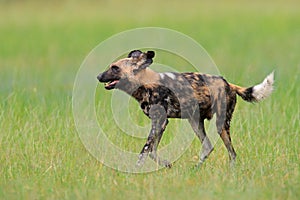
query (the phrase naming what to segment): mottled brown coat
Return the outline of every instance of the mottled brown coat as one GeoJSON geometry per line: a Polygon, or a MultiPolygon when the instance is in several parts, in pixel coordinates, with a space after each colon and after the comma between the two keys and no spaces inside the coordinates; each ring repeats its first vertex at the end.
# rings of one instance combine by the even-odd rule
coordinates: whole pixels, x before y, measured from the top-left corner
{"type": "MultiPolygon", "coordinates": [[[[258,86],[246,88],[228,83],[223,77],[198,73],[176,73],[172,72],[158,73],[147,67],[153,62],[154,52],[150,51],[144,53],[138,50],[135,50],[129,53],[128,57],[111,64],[108,70],[98,75],[98,81],[106,83],[105,87],[107,90],[116,88],[124,91],[136,99],[139,103],[142,110],[152,121],[152,127],[147,141],[142,150],[138,161],[138,165],[142,165],[148,155],[158,163],[165,166],[170,167],[172,164],[165,160],[161,160],[156,154],[158,145],[165,129],[168,123],[168,118],[179,118],[188,119],[194,131],[202,143],[202,150],[200,156],[200,164],[204,162],[214,148],[205,133],[204,124],[205,119],[210,120],[216,113],[216,122],[217,130],[225,145],[229,153],[230,160],[234,162],[236,154],[231,142],[230,133],[230,123],[236,102],[236,93],[245,100],[251,102],[258,101],[257,94],[262,95],[265,91],[260,90],[254,91],[258,86]]],[[[269,83],[272,87],[273,82],[269,83]]]]}

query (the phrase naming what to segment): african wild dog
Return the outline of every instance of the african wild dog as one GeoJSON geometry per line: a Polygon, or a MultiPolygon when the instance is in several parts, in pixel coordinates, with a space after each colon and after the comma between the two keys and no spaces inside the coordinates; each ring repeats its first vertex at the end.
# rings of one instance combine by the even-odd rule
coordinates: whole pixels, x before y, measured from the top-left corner
{"type": "Polygon", "coordinates": [[[216,124],[218,133],[222,139],[228,151],[231,163],[234,163],[236,156],[235,151],[231,143],[230,132],[230,123],[236,102],[236,94],[246,101],[251,102],[257,102],[269,96],[273,89],[274,75],[272,73],[265,78],[263,82],[255,86],[246,88],[235,85],[227,82],[224,77],[198,73],[176,73],[172,72],[158,73],[148,68],[153,61],[154,51],[141,52],[140,50],[135,50],[130,52],[127,58],[121,59],[111,64],[108,70],[98,75],[97,78],[100,82],[104,82],[107,90],[116,88],[124,91],[133,97],[138,101],[143,112],[151,119],[152,127],[146,143],[141,151],[137,165],[142,166],[148,155],[156,162],[167,167],[172,166],[168,161],[160,159],[157,154],[157,148],[168,122],[168,118],[179,118],[188,119],[194,131],[202,143],[202,149],[199,164],[203,163],[212,151],[213,147],[209,139],[206,135],[204,124],[205,119],[210,120],[216,112],[216,124]]]}

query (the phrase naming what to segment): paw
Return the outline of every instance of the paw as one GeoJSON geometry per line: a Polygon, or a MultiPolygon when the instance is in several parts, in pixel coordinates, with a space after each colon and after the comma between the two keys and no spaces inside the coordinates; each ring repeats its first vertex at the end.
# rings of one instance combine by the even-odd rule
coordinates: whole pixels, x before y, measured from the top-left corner
{"type": "Polygon", "coordinates": [[[160,162],[160,165],[165,166],[167,168],[171,168],[172,167],[172,163],[168,162],[170,161],[164,160],[160,162]]]}
{"type": "Polygon", "coordinates": [[[204,162],[203,161],[199,161],[198,164],[195,165],[195,168],[201,168],[203,166],[204,162]]]}
{"type": "Polygon", "coordinates": [[[231,159],[233,160],[230,160],[230,168],[233,169],[234,169],[236,164],[235,159],[231,159]]]}
{"type": "Polygon", "coordinates": [[[138,161],[136,163],[137,168],[138,167],[142,167],[143,166],[148,155],[147,153],[141,153],[139,156],[138,161]]]}

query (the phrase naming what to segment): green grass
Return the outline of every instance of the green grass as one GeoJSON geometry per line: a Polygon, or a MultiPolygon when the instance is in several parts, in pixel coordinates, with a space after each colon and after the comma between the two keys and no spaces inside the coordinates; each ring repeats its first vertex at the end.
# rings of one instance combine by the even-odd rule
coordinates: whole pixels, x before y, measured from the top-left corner
{"type": "MultiPolygon", "coordinates": [[[[79,1],[53,1],[49,2],[39,1],[0,1],[0,187],[0,199],[173,199],[300,199],[299,151],[300,91],[298,87],[300,83],[300,26],[300,4],[296,1],[272,1],[263,3],[238,1],[207,3],[189,0],[171,3],[154,0],[150,2],[132,1],[130,3],[110,1],[83,3],[79,1]],[[210,157],[201,169],[194,169],[201,143],[194,139],[191,146],[175,164],[172,169],[163,169],[149,174],[135,174],[123,173],[107,167],[99,162],[88,153],[82,144],[76,131],[72,113],[72,90],[77,70],[89,51],[102,41],[112,35],[131,28],[145,26],[157,26],[174,29],[193,37],[208,51],[227,80],[234,83],[247,86],[258,83],[270,72],[275,69],[275,91],[270,98],[259,104],[249,104],[239,99],[232,123],[232,140],[238,155],[237,165],[233,171],[228,168],[228,156],[223,144],[219,141],[210,157]]],[[[102,117],[109,114],[109,92],[103,90],[100,85],[97,90],[106,94],[104,98],[96,97],[97,102],[98,117],[106,124],[104,128],[111,131],[110,139],[129,150],[139,151],[145,141],[125,136],[119,132],[117,128],[110,129],[111,119],[102,117]],[[103,113],[102,107],[107,108],[103,113]]],[[[172,128],[176,127],[172,120],[163,138],[162,146],[172,140],[172,128]]],[[[147,123],[146,119],[141,112],[136,112],[137,105],[132,101],[132,110],[139,124],[147,123]]]]}

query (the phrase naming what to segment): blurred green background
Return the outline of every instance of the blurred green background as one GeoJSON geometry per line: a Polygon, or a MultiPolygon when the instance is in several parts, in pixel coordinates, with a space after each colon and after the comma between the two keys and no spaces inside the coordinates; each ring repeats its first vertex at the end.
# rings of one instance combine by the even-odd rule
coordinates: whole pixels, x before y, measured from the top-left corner
{"type": "MultiPolygon", "coordinates": [[[[257,1],[240,1],[236,0],[222,1],[202,1],[190,0],[182,1],[136,0],[128,1],[114,0],[90,1],[68,0],[41,1],[27,0],[0,0],[0,167],[0,199],[127,199],[183,199],[221,199],[298,199],[300,195],[299,172],[299,114],[300,36],[300,1],[257,1]],[[129,29],[149,26],[162,27],[177,30],[193,38],[205,48],[213,59],[224,77],[231,82],[241,85],[248,86],[258,83],[271,71],[275,70],[275,91],[271,98],[260,104],[250,105],[239,100],[232,126],[233,134],[233,142],[238,154],[238,161],[235,171],[228,170],[227,153],[222,143],[218,143],[208,162],[200,169],[195,170],[192,166],[196,164],[200,143],[196,140],[187,152],[177,161],[172,169],[141,175],[125,174],[106,167],[90,156],[81,143],[74,125],[71,106],[73,84],[77,71],[87,54],[102,41],[113,35],[129,29]]],[[[145,141],[135,141],[124,137],[120,143],[130,149],[139,149],[145,141]]],[[[108,117],[103,121],[114,136],[118,140],[118,131],[108,117]]],[[[164,136],[163,141],[172,138],[171,127],[164,136]]],[[[136,113],[143,118],[142,113],[136,113]]]]}

